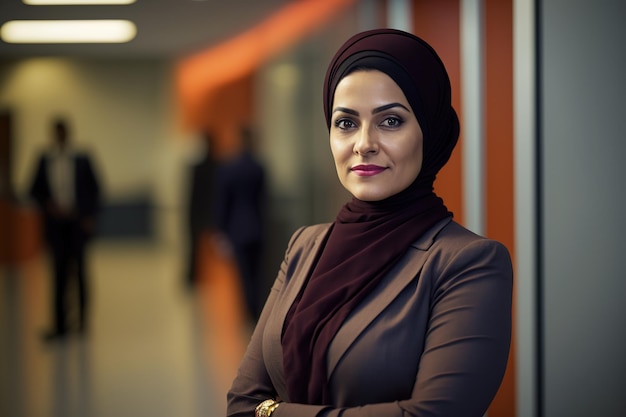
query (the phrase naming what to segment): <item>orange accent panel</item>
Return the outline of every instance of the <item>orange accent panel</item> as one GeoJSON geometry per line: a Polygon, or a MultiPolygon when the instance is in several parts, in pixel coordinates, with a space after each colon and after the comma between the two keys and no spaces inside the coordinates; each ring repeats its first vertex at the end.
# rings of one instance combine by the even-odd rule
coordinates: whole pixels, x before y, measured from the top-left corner
{"type": "Polygon", "coordinates": [[[249,75],[269,58],[292,45],[354,2],[354,0],[300,0],[289,3],[267,19],[256,26],[216,46],[181,60],[176,67],[176,87],[182,113],[183,125],[189,128],[198,128],[203,124],[204,108],[203,102],[219,87],[249,75]]]}
{"type": "MultiPolygon", "coordinates": [[[[414,34],[421,37],[434,47],[441,58],[448,72],[451,81],[453,106],[461,119],[460,77],[460,55],[459,0],[414,0],[413,5],[414,34]]],[[[463,224],[462,173],[462,154],[463,138],[462,133],[458,144],[446,166],[441,170],[435,182],[435,190],[444,200],[448,209],[453,212],[456,221],[463,224]]]]}
{"type": "Polygon", "coordinates": [[[42,239],[42,227],[38,212],[33,208],[21,207],[7,200],[0,200],[0,265],[5,264],[10,265],[31,259],[42,251],[44,247],[42,239]]]}
{"type": "Polygon", "coordinates": [[[205,353],[204,357],[207,367],[207,373],[214,377],[215,384],[214,389],[218,392],[220,397],[225,398],[231,383],[235,377],[240,363],[243,357],[249,336],[247,328],[249,324],[246,316],[240,281],[235,261],[216,244],[216,236],[206,232],[201,237],[199,246],[197,288],[196,292],[199,299],[200,317],[201,328],[199,333],[205,353]]]}
{"type": "MultiPolygon", "coordinates": [[[[512,0],[488,0],[484,2],[485,12],[485,71],[486,89],[485,93],[486,125],[486,235],[501,242],[509,249],[514,259],[514,230],[513,119],[513,21],[512,0]]],[[[488,412],[490,417],[513,417],[516,413],[515,336],[516,332],[514,327],[512,345],[507,368],[502,385],[488,412]]]]}
{"type": "Polygon", "coordinates": [[[253,119],[253,107],[254,101],[253,92],[253,75],[249,75],[218,87],[198,105],[199,115],[197,119],[197,126],[202,131],[211,133],[215,140],[212,144],[214,155],[219,158],[236,153],[240,147],[240,126],[250,126],[253,119]]]}

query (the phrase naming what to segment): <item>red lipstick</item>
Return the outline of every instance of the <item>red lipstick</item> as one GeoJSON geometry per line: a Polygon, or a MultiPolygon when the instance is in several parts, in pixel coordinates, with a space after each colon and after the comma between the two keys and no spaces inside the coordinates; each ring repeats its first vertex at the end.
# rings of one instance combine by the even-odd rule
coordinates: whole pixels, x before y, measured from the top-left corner
{"type": "Polygon", "coordinates": [[[359,176],[373,176],[382,172],[387,168],[381,166],[373,165],[356,165],[351,168],[352,172],[359,176]]]}

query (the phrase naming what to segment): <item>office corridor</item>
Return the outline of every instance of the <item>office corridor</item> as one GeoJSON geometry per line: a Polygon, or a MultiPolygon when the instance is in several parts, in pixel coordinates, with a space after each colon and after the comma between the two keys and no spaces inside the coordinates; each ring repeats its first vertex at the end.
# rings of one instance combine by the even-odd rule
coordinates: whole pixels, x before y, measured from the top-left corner
{"type": "Polygon", "coordinates": [[[49,285],[47,258],[43,255],[16,267],[0,266],[0,417],[193,417],[200,416],[217,417],[225,414],[225,397],[249,337],[251,327],[242,314],[240,297],[231,265],[216,261],[203,268],[202,279],[194,292],[188,291],[182,283],[180,255],[175,249],[148,243],[123,243],[95,242],[90,253],[92,316],[89,332],[85,336],[71,335],[67,340],[44,343],[39,335],[49,324],[49,285]]]}

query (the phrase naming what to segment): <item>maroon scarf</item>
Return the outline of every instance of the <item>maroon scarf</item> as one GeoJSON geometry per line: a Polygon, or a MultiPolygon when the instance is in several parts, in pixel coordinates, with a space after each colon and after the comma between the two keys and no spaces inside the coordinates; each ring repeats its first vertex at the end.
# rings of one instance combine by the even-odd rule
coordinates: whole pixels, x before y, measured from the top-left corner
{"type": "Polygon", "coordinates": [[[331,400],[328,389],[327,358],[328,346],[348,315],[382,280],[406,252],[410,245],[437,222],[451,215],[440,198],[433,193],[433,182],[438,171],[447,161],[458,139],[459,129],[458,119],[450,103],[450,85],[445,68],[432,48],[422,40],[410,34],[392,29],[380,29],[357,34],[346,42],[333,58],[326,75],[324,95],[324,106],[328,127],[334,90],[340,79],[355,69],[370,68],[385,72],[401,87],[418,119],[424,135],[424,162],[419,175],[413,184],[398,194],[379,202],[366,202],[354,199],[343,207],[337,216],[315,268],[288,313],[283,330],[283,361],[290,402],[312,404],[330,404],[331,400]]]}
{"type": "Polygon", "coordinates": [[[328,239],[313,273],[296,303],[292,306],[283,338],[284,352],[284,365],[290,401],[294,402],[316,404],[328,404],[330,399],[327,391],[326,356],[328,345],[345,319],[358,303],[377,286],[384,277],[406,252],[412,242],[440,220],[451,215],[438,197],[431,192],[422,195],[403,192],[385,201],[370,203],[354,199],[343,207],[333,225],[328,239]]]}

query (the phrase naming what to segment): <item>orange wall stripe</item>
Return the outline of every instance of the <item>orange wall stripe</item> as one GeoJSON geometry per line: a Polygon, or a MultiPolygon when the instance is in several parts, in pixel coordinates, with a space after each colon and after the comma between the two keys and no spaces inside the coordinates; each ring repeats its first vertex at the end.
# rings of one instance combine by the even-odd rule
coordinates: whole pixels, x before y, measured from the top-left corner
{"type": "MultiPolygon", "coordinates": [[[[460,91],[460,63],[459,0],[413,0],[413,33],[421,37],[433,46],[441,58],[447,70],[451,81],[453,105],[461,120],[462,114],[460,91]]],[[[461,137],[448,163],[440,172],[435,183],[435,191],[445,200],[447,208],[453,212],[456,221],[463,223],[462,173],[462,158],[463,136],[461,127],[461,137]]]]}
{"type": "Polygon", "coordinates": [[[316,29],[333,16],[348,6],[353,4],[355,0],[299,0],[288,4],[264,21],[244,32],[221,44],[181,60],[176,66],[176,88],[181,107],[183,125],[187,127],[197,127],[201,122],[201,115],[205,98],[220,86],[241,78],[251,73],[267,59],[295,43],[311,31],[316,29]]]}
{"type": "MultiPolygon", "coordinates": [[[[485,125],[486,139],[485,143],[486,151],[486,234],[490,237],[500,241],[508,248],[514,259],[514,213],[513,138],[513,23],[512,0],[485,0],[484,6],[485,40],[485,104],[486,114],[485,125]]],[[[514,417],[516,413],[515,352],[515,329],[513,329],[513,340],[506,372],[500,389],[489,410],[489,417],[514,417]]]]}

